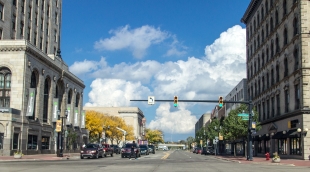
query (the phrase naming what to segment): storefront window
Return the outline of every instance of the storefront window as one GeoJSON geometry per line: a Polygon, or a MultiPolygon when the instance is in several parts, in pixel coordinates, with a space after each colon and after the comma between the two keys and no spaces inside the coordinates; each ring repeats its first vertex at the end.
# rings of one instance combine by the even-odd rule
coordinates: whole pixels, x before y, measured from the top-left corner
{"type": "Polygon", "coordinates": [[[3,143],[4,133],[0,133],[0,150],[3,149],[3,143]]]}
{"type": "Polygon", "coordinates": [[[287,154],[287,139],[278,139],[278,154],[283,154],[281,155],[286,154],[287,154]]]}
{"type": "Polygon", "coordinates": [[[236,146],[236,153],[239,154],[243,154],[243,143],[237,143],[236,146]]]}
{"type": "Polygon", "coordinates": [[[300,149],[301,145],[300,138],[290,138],[290,154],[293,155],[301,155],[301,151],[300,149]]]}
{"type": "Polygon", "coordinates": [[[37,136],[35,135],[28,135],[28,142],[27,149],[35,149],[36,151],[37,147],[37,136]]]}
{"type": "Polygon", "coordinates": [[[18,149],[19,135],[19,133],[14,133],[13,140],[13,149],[18,149]]]}
{"type": "Polygon", "coordinates": [[[49,149],[49,142],[50,138],[48,137],[42,136],[41,142],[42,144],[41,148],[42,150],[45,149],[49,149]]]}
{"type": "Polygon", "coordinates": [[[265,152],[270,152],[270,140],[265,140],[265,146],[264,144],[265,148],[265,152]]]}
{"type": "Polygon", "coordinates": [[[262,153],[262,149],[263,145],[262,146],[262,141],[258,141],[258,153],[262,153]]]}

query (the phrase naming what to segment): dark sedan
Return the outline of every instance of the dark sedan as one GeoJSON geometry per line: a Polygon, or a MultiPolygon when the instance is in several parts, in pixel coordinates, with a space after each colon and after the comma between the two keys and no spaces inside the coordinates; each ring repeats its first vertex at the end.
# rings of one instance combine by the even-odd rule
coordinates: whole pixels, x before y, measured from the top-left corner
{"type": "Polygon", "coordinates": [[[131,147],[133,146],[135,147],[134,150],[136,154],[136,157],[140,157],[141,155],[140,149],[138,145],[139,144],[134,143],[136,144],[131,143],[127,143],[126,146],[125,144],[123,148],[122,146],[121,152],[121,156],[122,158],[127,157],[129,157],[131,154],[131,147]]]}
{"type": "Polygon", "coordinates": [[[121,148],[117,145],[111,145],[109,146],[113,147],[115,155],[116,154],[120,154],[121,152],[121,148]]]}
{"type": "Polygon", "coordinates": [[[156,149],[154,145],[148,145],[150,152],[151,153],[155,154],[155,149],[156,149]]]}
{"type": "Polygon", "coordinates": [[[148,145],[140,145],[140,150],[141,154],[149,155],[149,149],[148,145]]]}
{"type": "Polygon", "coordinates": [[[99,157],[103,157],[103,146],[102,148],[101,144],[88,144],[81,150],[80,154],[80,158],[83,159],[84,159],[84,157],[90,158],[94,158],[98,159],[99,157]]]}

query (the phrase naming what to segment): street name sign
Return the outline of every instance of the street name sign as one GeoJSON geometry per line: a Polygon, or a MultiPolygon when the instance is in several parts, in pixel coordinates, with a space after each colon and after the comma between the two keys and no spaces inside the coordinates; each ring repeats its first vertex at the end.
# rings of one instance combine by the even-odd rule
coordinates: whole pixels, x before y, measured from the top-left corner
{"type": "Polygon", "coordinates": [[[148,96],[148,104],[150,105],[154,105],[155,103],[155,96],[148,96]]]}
{"type": "Polygon", "coordinates": [[[246,113],[241,113],[237,115],[243,117],[248,117],[250,115],[246,113]]]}

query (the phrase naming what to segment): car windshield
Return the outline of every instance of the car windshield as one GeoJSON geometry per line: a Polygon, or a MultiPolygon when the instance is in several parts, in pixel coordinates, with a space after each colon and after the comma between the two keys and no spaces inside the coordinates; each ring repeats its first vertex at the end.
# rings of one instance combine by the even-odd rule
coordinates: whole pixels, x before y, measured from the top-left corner
{"type": "Polygon", "coordinates": [[[145,145],[140,145],[140,148],[147,148],[147,146],[145,145]]]}
{"type": "Polygon", "coordinates": [[[151,148],[154,148],[154,145],[150,145],[147,147],[151,148]]]}
{"type": "Polygon", "coordinates": [[[93,144],[88,144],[84,147],[87,148],[97,148],[97,145],[93,144]]]}
{"type": "Polygon", "coordinates": [[[136,145],[132,144],[127,144],[126,143],[125,148],[131,148],[132,146],[136,147],[136,145]]]}

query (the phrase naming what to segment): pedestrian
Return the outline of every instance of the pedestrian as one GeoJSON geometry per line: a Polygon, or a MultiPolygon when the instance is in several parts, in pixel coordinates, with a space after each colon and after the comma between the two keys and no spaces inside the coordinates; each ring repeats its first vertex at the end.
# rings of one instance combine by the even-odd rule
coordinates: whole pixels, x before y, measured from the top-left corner
{"type": "Polygon", "coordinates": [[[137,159],[135,150],[136,146],[135,141],[133,141],[131,148],[131,152],[129,157],[130,161],[133,154],[136,160],[137,159]]]}

